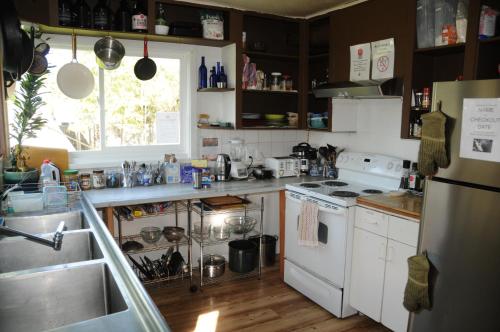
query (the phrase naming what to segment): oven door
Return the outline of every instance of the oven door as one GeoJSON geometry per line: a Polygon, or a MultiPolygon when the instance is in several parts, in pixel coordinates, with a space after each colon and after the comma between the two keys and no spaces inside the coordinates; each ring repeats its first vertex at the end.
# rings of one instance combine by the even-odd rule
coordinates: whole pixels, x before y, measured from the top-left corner
{"type": "Polygon", "coordinates": [[[285,252],[285,259],[289,260],[298,266],[303,268],[312,274],[340,288],[343,288],[346,256],[347,218],[347,208],[341,207],[316,199],[293,193],[287,192],[286,197],[285,252]],[[318,233],[319,247],[307,247],[298,245],[298,223],[301,207],[301,203],[304,199],[315,203],[319,205],[319,213],[318,217],[319,221],[318,233]]]}

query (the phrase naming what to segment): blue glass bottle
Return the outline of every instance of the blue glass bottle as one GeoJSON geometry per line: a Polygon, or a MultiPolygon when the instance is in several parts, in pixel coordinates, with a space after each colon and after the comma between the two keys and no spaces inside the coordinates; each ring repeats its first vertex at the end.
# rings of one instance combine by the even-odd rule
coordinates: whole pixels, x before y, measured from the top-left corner
{"type": "Polygon", "coordinates": [[[219,89],[221,87],[220,80],[220,71],[221,65],[220,67],[220,62],[217,62],[216,65],[217,66],[216,73],[216,85],[219,89]]]}
{"type": "Polygon", "coordinates": [[[207,69],[205,65],[205,58],[203,55],[201,58],[201,64],[199,68],[199,77],[198,88],[207,88],[207,69]]]}
{"type": "Polygon", "coordinates": [[[210,71],[209,83],[209,87],[211,88],[215,88],[217,87],[216,70],[214,65],[210,71]]]}
{"type": "Polygon", "coordinates": [[[221,84],[220,85],[221,88],[227,88],[227,77],[224,71],[224,66],[221,66],[220,77],[219,75],[219,80],[221,84]]]}

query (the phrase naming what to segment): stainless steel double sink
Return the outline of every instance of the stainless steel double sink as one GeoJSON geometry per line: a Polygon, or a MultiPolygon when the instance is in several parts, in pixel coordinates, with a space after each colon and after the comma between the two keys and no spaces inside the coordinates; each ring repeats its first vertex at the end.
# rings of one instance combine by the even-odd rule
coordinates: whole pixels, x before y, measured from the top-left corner
{"type": "Polygon", "coordinates": [[[0,331],[41,331],[55,329],[73,324],[77,327],[83,328],[82,322],[124,311],[129,308],[98,243],[81,210],[37,216],[5,217],[4,225],[30,233],[37,234],[50,239],[60,221],[65,221],[66,228],[63,239],[61,250],[57,251],[51,248],[18,236],[0,238],[0,331]]]}

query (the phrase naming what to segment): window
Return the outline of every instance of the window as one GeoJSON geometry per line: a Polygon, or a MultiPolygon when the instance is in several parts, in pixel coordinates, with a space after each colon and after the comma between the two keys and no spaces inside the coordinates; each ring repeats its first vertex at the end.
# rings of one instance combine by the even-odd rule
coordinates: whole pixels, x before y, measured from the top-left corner
{"type": "MultiPolygon", "coordinates": [[[[70,153],[72,167],[95,167],[92,165],[117,165],[125,159],[134,159],[146,161],[160,160],[165,152],[173,152],[181,156],[186,155],[189,147],[189,130],[180,131],[190,120],[186,105],[187,95],[180,91],[188,91],[186,76],[188,64],[186,52],[176,52],[174,47],[160,43],[148,43],[150,55],[156,63],[157,73],[151,80],[141,81],[136,78],[134,72],[135,63],[142,58],[143,46],[142,41],[119,40],[125,45],[126,54],[117,70],[101,70],[96,63],[93,47],[98,38],[78,37],[77,62],[84,64],[95,76],[95,86],[93,91],[87,98],[76,100],[66,97],[57,87],[57,73],[60,68],[71,60],[70,36],[50,36],[49,42],[51,49],[47,57],[51,71],[46,77],[46,85],[43,97],[45,104],[40,113],[49,121],[35,139],[28,139],[24,144],[67,149],[70,153]]],[[[12,119],[12,107],[9,107],[9,119],[12,119]]]]}

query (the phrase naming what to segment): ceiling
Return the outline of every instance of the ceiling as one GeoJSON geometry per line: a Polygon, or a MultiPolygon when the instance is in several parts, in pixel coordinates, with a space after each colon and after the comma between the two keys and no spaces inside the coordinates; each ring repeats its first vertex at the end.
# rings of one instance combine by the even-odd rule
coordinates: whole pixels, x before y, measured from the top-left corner
{"type": "Polygon", "coordinates": [[[314,0],[310,1],[306,0],[186,0],[189,2],[216,5],[216,6],[229,7],[237,9],[253,11],[278,15],[282,16],[306,18],[333,10],[342,8],[356,4],[368,0],[314,0]]]}

